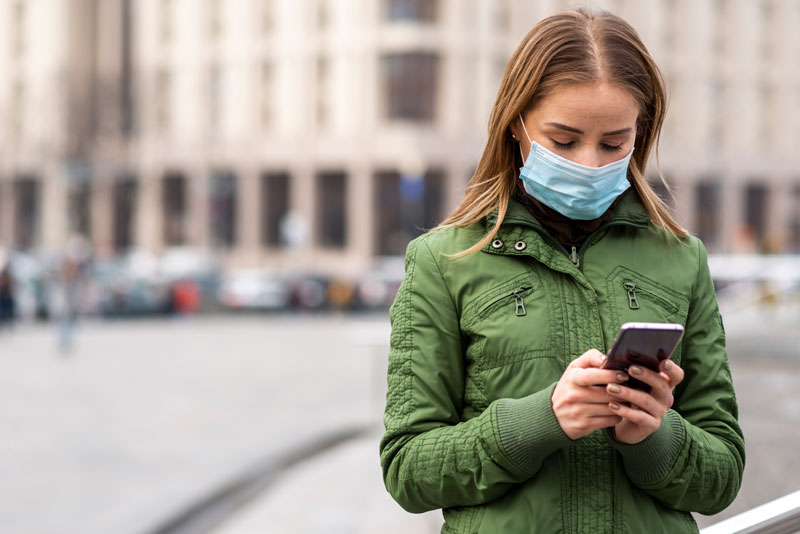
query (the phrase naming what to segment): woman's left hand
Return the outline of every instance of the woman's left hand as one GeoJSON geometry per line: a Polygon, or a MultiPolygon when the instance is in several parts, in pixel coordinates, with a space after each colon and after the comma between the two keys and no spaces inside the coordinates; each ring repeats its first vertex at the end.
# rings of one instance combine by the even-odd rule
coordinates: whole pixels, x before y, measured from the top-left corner
{"type": "Polygon", "coordinates": [[[630,376],[651,386],[651,392],[646,392],[633,389],[620,384],[610,384],[606,386],[607,392],[620,401],[610,403],[609,407],[623,419],[614,428],[615,437],[618,442],[629,444],[634,444],[643,440],[658,429],[664,416],[673,403],[672,389],[684,379],[684,372],[677,364],[665,359],[660,366],[660,372],[655,372],[641,366],[632,366],[627,370],[630,376]]]}

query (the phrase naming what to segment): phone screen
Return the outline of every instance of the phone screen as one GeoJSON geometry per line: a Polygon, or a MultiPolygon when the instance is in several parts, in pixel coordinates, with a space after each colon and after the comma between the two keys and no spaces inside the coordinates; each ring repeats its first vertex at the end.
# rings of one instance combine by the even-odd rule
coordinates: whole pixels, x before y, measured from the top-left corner
{"type": "MultiPolygon", "coordinates": [[[[662,360],[669,358],[677,345],[684,330],[678,325],[653,323],[640,325],[624,324],[613,344],[603,368],[623,371],[627,372],[628,366],[636,364],[657,371],[662,360]]],[[[649,391],[648,385],[631,377],[625,384],[629,387],[649,391]]]]}

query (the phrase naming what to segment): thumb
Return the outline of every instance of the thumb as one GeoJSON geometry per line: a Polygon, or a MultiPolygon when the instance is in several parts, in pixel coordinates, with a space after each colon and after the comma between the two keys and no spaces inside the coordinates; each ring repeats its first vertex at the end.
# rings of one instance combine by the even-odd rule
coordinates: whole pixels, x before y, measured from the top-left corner
{"type": "Polygon", "coordinates": [[[569,366],[571,368],[589,368],[600,367],[605,361],[606,357],[603,353],[596,349],[590,349],[571,362],[569,366]]]}

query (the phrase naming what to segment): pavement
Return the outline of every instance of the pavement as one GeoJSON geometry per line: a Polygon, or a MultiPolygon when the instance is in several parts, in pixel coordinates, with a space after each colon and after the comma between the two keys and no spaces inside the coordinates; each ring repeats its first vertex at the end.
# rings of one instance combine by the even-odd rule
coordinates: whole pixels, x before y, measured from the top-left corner
{"type": "MultiPolygon", "coordinates": [[[[386,316],[320,316],[212,317],[173,321],[84,322],[77,331],[75,352],[65,356],[57,351],[55,327],[23,325],[14,332],[0,332],[0,433],[13,438],[0,440],[0,532],[35,534],[154,534],[173,517],[245,475],[252,466],[283,458],[319,438],[350,428],[365,429],[354,438],[271,472],[269,483],[225,511],[225,521],[193,533],[236,534],[292,533],[435,533],[441,528],[441,512],[410,515],[393,502],[382,486],[378,454],[385,389],[387,322],[386,316]]],[[[717,517],[697,517],[702,527],[800,488],[800,461],[795,450],[800,438],[800,328],[800,309],[756,310],[725,317],[732,369],[749,453],[742,491],[732,506],[717,517]]]]}

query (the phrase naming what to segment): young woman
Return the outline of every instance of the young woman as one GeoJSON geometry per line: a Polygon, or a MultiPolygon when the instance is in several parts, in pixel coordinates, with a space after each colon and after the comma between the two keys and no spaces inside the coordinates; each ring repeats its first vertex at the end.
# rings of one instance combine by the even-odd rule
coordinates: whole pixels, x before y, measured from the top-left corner
{"type": "Polygon", "coordinates": [[[666,108],[664,83],[655,64],[633,28],[611,13],[577,10],[542,19],[525,37],[508,64],[490,119],[488,143],[463,201],[439,228],[413,241],[407,249],[405,278],[391,311],[392,329],[384,436],[380,448],[385,485],[393,497],[411,513],[443,508],[445,533],[698,532],[690,511],[714,514],[729,505],[739,490],[744,463],[744,444],[726,355],[724,334],[703,245],[675,222],[644,179],[645,166],[658,139],[666,108]],[[625,373],[602,369],[604,354],[622,324],[629,321],[682,323],[686,331],[677,351],[655,371],[634,365],[625,373]],[[651,386],[649,393],[625,386],[631,376],[651,386]]]}

